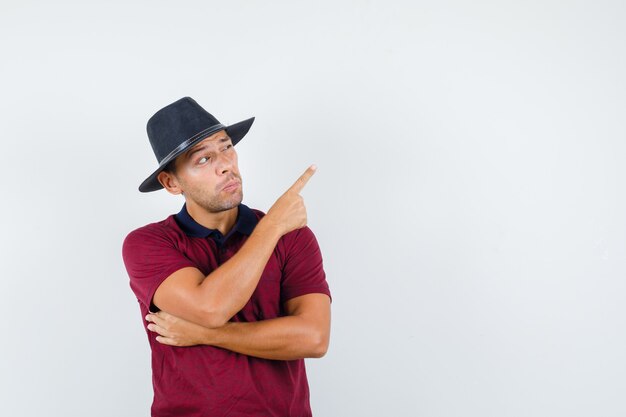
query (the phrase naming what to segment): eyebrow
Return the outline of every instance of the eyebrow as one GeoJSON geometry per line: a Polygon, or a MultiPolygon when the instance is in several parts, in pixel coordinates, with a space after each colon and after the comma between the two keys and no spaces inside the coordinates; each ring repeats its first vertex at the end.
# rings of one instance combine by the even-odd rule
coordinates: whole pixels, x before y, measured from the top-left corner
{"type": "MultiPolygon", "coordinates": [[[[192,155],[207,148],[207,144],[203,144],[203,145],[196,147],[193,148],[188,151],[187,150],[186,157],[187,159],[191,158],[192,155]]],[[[218,143],[223,143],[231,140],[232,139],[228,136],[223,136],[223,137],[216,139],[220,142],[218,143]]]]}

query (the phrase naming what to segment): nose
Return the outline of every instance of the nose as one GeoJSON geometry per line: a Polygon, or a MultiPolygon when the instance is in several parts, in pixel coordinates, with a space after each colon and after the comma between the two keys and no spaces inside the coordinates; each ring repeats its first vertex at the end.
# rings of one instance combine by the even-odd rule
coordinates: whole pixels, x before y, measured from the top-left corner
{"type": "Polygon", "coordinates": [[[219,175],[223,175],[228,173],[232,171],[234,162],[232,158],[227,155],[223,153],[218,154],[216,164],[215,163],[217,174],[219,175]]]}

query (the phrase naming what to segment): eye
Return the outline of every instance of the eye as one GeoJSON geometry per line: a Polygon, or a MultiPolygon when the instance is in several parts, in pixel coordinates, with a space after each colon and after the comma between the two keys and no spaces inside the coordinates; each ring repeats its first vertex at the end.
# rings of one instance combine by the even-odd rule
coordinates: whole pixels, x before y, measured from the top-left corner
{"type": "Polygon", "coordinates": [[[198,160],[198,164],[204,164],[209,161],[209,158],[207,157],[203,157],[198,160]]]}
{"type": "Polygon", "coordinates": [[[223,149],[226,150],[227,150],[233,147],[233,146],[234,145],[230,144],[228,145],[223,149]]]}

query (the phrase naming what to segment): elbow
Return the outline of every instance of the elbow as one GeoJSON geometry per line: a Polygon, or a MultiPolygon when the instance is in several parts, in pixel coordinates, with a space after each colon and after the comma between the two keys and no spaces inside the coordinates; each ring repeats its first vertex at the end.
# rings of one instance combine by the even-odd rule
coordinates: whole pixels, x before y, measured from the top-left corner
{"type": "Polygon", "coordinates": [[[329,336],[327,332],[321,331],[315,331],[311,338],[310,347],[310,351],[308,357],[313,358],[322,358],[327,353],[329,345],[329,336]]]}
{"type": "Polygon", "coordinates": [[[326,348],[322,347],[320,347],[315,350],[312,351],[308,357],[311,358],[320,358],[324,357],[327,351],[327,346],[326,348]]]}
{"type": "Polygon", "coordinates": [[[201,324],[205,327],[210,328],[219,328],[224,326],[228,322],[230,318],[224,312],[210,306],[205,306],[202,310],[201,324]]]}

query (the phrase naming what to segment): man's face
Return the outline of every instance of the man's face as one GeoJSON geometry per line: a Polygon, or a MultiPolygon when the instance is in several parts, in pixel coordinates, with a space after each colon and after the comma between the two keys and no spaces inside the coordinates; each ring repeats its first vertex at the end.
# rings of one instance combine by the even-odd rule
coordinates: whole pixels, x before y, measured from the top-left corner
{"type": "Polygon", "coordinates": [[[239,172],[237,154],[228,135],[222,130],[208,137],[177,157],[175,164],[176,171],[174,176],[181,190],[184,194],[188,205],[195,204],[210,212],[216,213],[234,208],[241,203],[243,196],[241,176],[239,172]]]}

